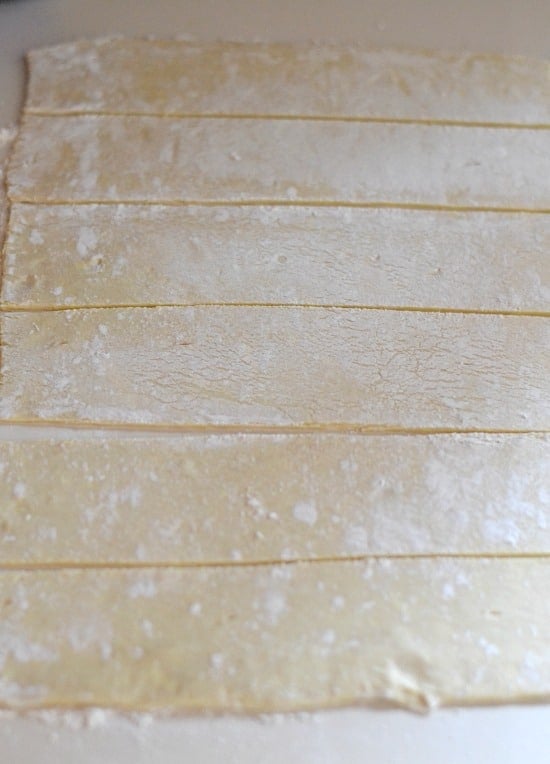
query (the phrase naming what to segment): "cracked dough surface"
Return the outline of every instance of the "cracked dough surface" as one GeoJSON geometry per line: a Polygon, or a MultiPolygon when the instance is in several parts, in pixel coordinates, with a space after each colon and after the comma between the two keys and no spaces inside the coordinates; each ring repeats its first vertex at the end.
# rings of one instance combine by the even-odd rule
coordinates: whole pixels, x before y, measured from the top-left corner
{"type": "Polygon", "coordinates": [[[405,429],[432,428],[542,430],[550,426],[550,400],[546,394],[549,371],[550,322],[537,317],[309,308],[257,308],[212,306],[195,308],[145,308],[4,313],[3,320],[3,396],[0,412],[10,419],[126,424],[266,426],[287,425],[344,425],[360,427],[405,429]]]}
{"type": "Polygon", "coordinates": [[[115,40],[64,46],[32,54],[28,102],[6,183],[11,210],[3,259],[0,413],[4,424],[20,424],[24,440],[0,442],[0,706],[17,709],[94,706],[140,710],[286,711],[358,704],[409,706],[536,702],[550,700],[548,432],[550,419],[548,217],[550,190],[548,64],[526,60],[329,48],[115,40]],[[72,425],[71,436],[51,425],[72,425]]]}

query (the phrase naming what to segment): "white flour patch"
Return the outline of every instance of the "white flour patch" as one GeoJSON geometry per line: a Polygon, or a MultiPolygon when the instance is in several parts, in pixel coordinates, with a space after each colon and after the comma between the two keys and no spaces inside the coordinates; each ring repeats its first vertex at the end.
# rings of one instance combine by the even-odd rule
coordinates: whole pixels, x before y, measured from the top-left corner
{"type": "Polygon", "coordinates": [[[287,608],[285,596],[278,592],[272,591],[273,592],[268,592],[264,600],[264,606],[268,619],[271,624],[276,624],[279,620],[281,616],[287,608]]]}
{"type": "Polygon", "coordinates": [[[292,512],[295,519],[300,522],[312,526],[317,522],[318,514],[316,507],[313,503],[305,502],[298,502],[294,507],[292,512]]]}
{"type": "Polygon", "coordinates": [[[17,482],[13,489],[13,495],[15,499],[20,500],[24,499],[26,495],[26,488],[25,484],[21,482],[17,482]]]}
{"type": "Polygon", "coordinates": [[[128,592],[129,596],[134,599],[142,597],[145,598],[153,598],[157,593],[157,587],[153,579],[142,577],[137,580],[129,587],[128,592]]]}
{"type": "Polygon", "coordinates": [[[347,549],[352,552],[363,553],[368,551],[368,535],[366,529],[361,526],[349,526],[345,532],[345,542],[347,549]]]}

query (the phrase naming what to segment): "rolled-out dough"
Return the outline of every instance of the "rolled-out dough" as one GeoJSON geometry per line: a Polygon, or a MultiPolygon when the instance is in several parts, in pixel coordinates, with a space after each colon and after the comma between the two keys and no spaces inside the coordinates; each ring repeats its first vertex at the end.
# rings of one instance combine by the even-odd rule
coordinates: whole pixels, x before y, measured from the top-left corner
{"type": "Polygon", "coordinates": [[[10,232],[6,244],[2,293],[5,306],[34,307],[77,305],[140,305],[202,303],[336,304],[507,311],[550,312],[550,270],[547,259],[550,246],[550,216],[523,213],[503,214],[393,209],[361,209],[318,207],[236,207],[129,205],[13,205],[10,217],[10,232]]]}
{"type": "Polygon", "coordinates": [[[109,39],[100,41],[84,41],[31,52],[27,111],[57,113],[90,111],[177,114],[255,114],[474,121],[483,122],[550,123],[550,79],[548,62],[491,55],[429,53],[369,48],[308,45],[253,44],[109,39]]]}
{"type": "Polygon", "coordinates": [[[397,560],[187,569],[0,572],[0,653],[2,657],[0,704],[22,708],[104,706],[132,709],[279,711],[358,704],[398,704],[422,709],[438,705],[550,700],[550,602],[547,585],[550,572],[549,559],[397,560]]]}
{"type": "Polygon", "coordinates": [[[9,194],[12,201],[43,202],[125,201],[142,202],[252,202],[390,204],[537,210],[550,211],[550,130],[503,129],[409,124],[356,123],[340,121],[249,119],[182,119],[141,116],[26,116],[14,151],[9,172],[9,194]]]}
{"type": "Polygon", "coordinates": [[[320,308],[174,307],[3,313],[2,394],[0,414],[10,420],[42,420],[97,423],[251,427],[294,426],[411,429],[541,430],[550,428],[550,401],[548,397],[550,322],[541,317],[427,313],[320,308]]]}
{"type": "Polygon", "coordinates": [[[550,429],[547,216],[550,206],[548,65],[521,60],[280,46],[102,41],[42,51],[32,56],[29,104],[11,163],[7,190],[12,206],[4,263],[0,416],[6,424],[23,423],[24,442],[0,444],[0,706],[15,708],[102,706],[132,710],[205,711],[281,711],[358,704],[399,704],[418,709],[440,704],[512,703],[550,700],[548,437],[532,431],[550,429]],[[24,426],[29,423],[75,425],[73,436],[46,428],[41,442],[24,426]]]}
{"type": "Polygon", "coordinates": [[[549,498],[546,492],[550,470],[550,439],[546,436],[507,435],[359,436],[318,434],[302,435],[229,435],[152,438],[49,440],[0,443],[0,564],[18,565],[50,563],[201,563],[350,557],[360,555],[550,553],[549,498]]]}

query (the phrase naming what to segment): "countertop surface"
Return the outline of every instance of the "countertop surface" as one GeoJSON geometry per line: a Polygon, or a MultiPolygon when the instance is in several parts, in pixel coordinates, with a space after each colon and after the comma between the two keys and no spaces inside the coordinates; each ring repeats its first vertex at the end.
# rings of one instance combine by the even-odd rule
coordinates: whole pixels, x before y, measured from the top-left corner
{"type": "MultiPolygon", "coordinates": [[[[546,764],[550,759],[550,705],[546,706],[442,710],[425,717],[401,711],[340,710],[309,715],[279,716],[261,720],[244,718],[154,719],[149,716],[131,719],[96,711],[88,715],[68,714],[62,719],[53,712],[29,717],[0,714],[0,760],[10,764],[67,764],[71,762],[113,764],[173,764],[186,761],[201,764],[212,762],[318,764],[400,763],[497,764],[546,764]]],[[[113,35],[169,37],[186,36],[199,40],[217,39],[294,41],[319,40],[335,42],[527,55],[536,58],[550,58],[550,2],[546,0],[417,0],[182,0],[0,0],[0,128],[16,124],[24,93],[24,52],[32,48],[83,38],[113,35]]],[[[18,437],[15,428],[2,437],[18,437]]]]}

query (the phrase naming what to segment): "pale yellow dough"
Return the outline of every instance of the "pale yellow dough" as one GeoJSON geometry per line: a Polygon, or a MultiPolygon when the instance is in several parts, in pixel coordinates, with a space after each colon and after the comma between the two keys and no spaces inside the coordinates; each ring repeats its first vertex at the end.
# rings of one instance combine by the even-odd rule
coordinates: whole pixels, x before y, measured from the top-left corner
{"type": "Polygon", "coordinates": [[[332,425],[372,429],[431,429],[542,430],[550,428],[549,370],[550,322],[540,317],[313,308],[210,307],[194,308],[148,308],[3,313],[2,394],[0,414],[7,419],[124,424],[255,427],[332,425]]]}
{"type": "Polygon", "coordinates": [[[306,120],[177,118],[141,116],[26,116],[14,150],[9,177],[10,200],[40,203],[97,201],[196,202],[280,202],[420,205],[550,211],[550,130],[539,130],[306,120]]]}
{"type": "Polygon", "coordinates": [[[400,704],[419,709],[444,704],[550,700],[550,599],[548,595],[550,560],[454,559],[437,558],[217,568],[145,570],[6,572],[0,576],[0,610],[2,618],[0,704],[25,708],[90,705],[137,709],[201,710],[205,709],[275,711],[355,704],[400,704]]]}
{"type": "Polygon", "coordinates": [[[146,205],[64,205],[58,206],[15,204],[11,210],[9,235],[6,244],[2,292],[4,305],[24,307],[209,303],[334,304],[505,311],[550,312],[550,216],[392,209],[348,209],[324,207],[181,207],[146,205]]]}
{"type": "Polygon", "coordinates": [[[100,41],[84,41],[31,52],[29,57],[30,71],[27,111],[42,113],[100,112],[184,114],[280,115],[473,121],[487,123],[550,124],[550,65],[545,61],[489,55],[431,53],[346,46],[295,45],[107,39],[100,41]]]}
{"type": "Polygon", "coordinates": [[[550,553],[549,497],[545,491],[550,473],[550,441],[548,437],[515,435],[362,436],[336,435],[197,435],[174,438],[44,440],[0,444],[0,532],[0,564],[115,563],[175,562],[188,564],[291,559],[342,558],[363,555],[550,553]]]}
{"type": "Polygon", "coordinates": [[[550,533],[549,439],[550,421],[549,224],[550,196],[550,112],[548,64],[515,59],[289,46],[104,41],[64,46],[32,54],[28,104],[7,179],[11,213],[2,267],[0,434],[19,432],[23,441],[0,441],[0,706],[15,708],[102,706],[134,710],[281,711],[358,704],[412,706],[550,701],[550,533]],[[73,425],[70,436],[51,424],[73,425]]]}

